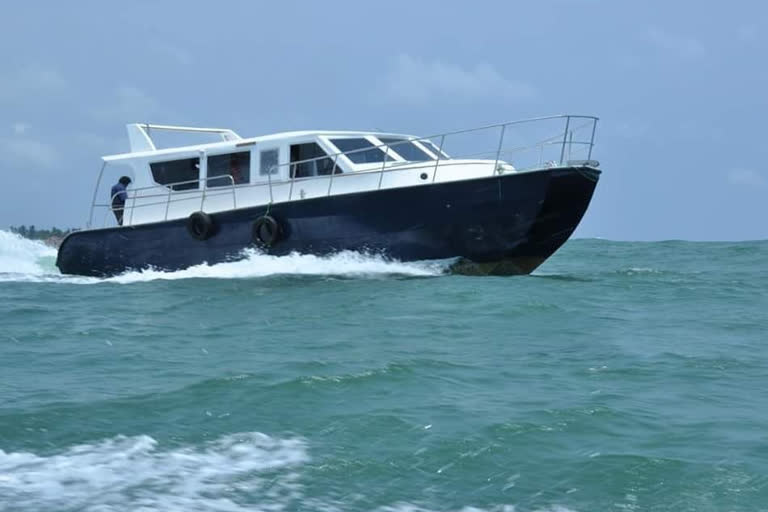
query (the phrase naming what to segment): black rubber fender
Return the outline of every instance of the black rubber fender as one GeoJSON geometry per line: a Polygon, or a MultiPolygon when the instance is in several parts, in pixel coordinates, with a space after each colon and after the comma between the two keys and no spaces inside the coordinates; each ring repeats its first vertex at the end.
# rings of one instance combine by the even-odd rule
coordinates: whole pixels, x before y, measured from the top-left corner
{"type": "Polygon", "coordinates": [[[190,235],[194,238],[201,241],[206,240],[215,234],[216,230],[216,224],[210,215],[201,211],[191,213],[186,222],[186,227],[190,235]]]}
{"type": "Polygon", "coordinates": [[[252,239],[255,244],[264,247],[270,247],[277,243],[280,239],[281,233],[281,229],[279,223],[272,217],[268,215],[257,218],[252,227],[252,239]]]}

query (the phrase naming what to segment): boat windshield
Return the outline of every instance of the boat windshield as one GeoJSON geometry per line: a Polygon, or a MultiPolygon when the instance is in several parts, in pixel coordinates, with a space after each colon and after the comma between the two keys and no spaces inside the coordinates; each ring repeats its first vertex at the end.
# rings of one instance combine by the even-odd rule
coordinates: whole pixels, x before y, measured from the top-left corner
{"type": "Polygon", "coordinates": [[[418,142],[425,146],[429,150],[435,155],[440,157],[440,159],[451,159],[448,155],[440,150],[437,145],[435,145],[432,141],[424,139],[426,140],[419,140],[418,142]]]}
{"type": "Polygon", "coordinates": [[[385,154],[384,150],[375,146],[371,142],[364,138],[335,138],[330,141],[355,164],[378,163],[395,160],[390,156],[385,154]]]}
{"type": "Polygon", "coordinates": [[[395,152],[403,158],[403,160],[411,162],[417,162],[433,160],[436,159],[408,139],[399,138],[379,137],[379,140],[383,143],[388,145],[391,151],[395,152]]]}

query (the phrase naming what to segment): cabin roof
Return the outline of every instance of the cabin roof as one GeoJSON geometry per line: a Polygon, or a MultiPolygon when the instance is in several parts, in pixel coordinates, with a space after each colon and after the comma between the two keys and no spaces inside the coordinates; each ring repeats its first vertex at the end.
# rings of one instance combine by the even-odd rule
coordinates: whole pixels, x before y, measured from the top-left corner
{"type": "MultiPolygon", "coordinates": [[[[311,137],[324,136],[328,137],[373,136],[416,138],[407,134],[370,131],[311,130],[293,131],[282,132],[247,138],[240,138],[234,131],[223,129],[192,129],[180,127],[179,131],[201,131],[219,133],[230,139],[223,141],[159,149],[137,150],[125,153],[103,156],[102,160],[106,162],[121,161],[159,156],[179,154],[187,154],[203,150],[210,150],[215,151],[220,150],[235,149],[261,143],[279,141],[289,142],[298,141],[311,137]]],[[[149,142],[141,141],[136,145],[134,141],[137,135],[134,127],[153,127],[162,125],[140,125],[132,124],[128,125],[129,137],[133,150],[136,146],[154,148],[153,144],[146,132],[142,133],[149,142]]],[[[164,129],[172,129],[176,127],[163,126],[164,129]]]]}

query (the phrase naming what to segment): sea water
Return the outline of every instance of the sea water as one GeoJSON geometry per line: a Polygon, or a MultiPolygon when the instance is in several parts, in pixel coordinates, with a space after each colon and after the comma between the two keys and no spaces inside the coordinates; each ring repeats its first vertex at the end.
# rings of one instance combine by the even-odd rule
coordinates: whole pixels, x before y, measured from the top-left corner
{"type": "Polygon", "coordinates": [[[0,231],[0,511],[519,511],[768,511],[768,241],[733,243],[571,241],[530,277],[472,277],[449,274],[449,262],[402,263],[350,252],[327,257],[247,255],[246,260],[167,273],[156,271],[132,272],[108,279],[61,276],[54,267],[55,250],[0,231]]]}

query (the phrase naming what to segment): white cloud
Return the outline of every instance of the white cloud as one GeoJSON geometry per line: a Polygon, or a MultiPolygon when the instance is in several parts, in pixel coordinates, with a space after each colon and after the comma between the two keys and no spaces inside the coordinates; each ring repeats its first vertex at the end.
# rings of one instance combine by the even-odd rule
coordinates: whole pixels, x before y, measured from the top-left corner
{"type": "Polygon", "coordinates": [[[488,63],[478,63],[473,67],[465,68],[436,60],[428,61],[402,53],[397,59],[384,79],[385,94],[392,99],[416,103],[428,101],[432,97],[449,98],[455,101],[497,97],[506,101],[517,101],[535,96],[535,89],[527,83],[507,78],[502,75],[488,63]]]}
{"type": "Polygon", "coordinates": [[[136,87],[125,85],[119,87],[114,91],[111,103],[107,106],[93,111],[95,116],[106,120],[115,121],[122,123],[137,122],[145,122],[152,121],[152,116],[157,115],[161,110],[157,101],[136,87]]]}
{"type": "Polygon", "coordinates": [[[21,137],[14,137],[10,138],[0,139],[0,153],[4,155],[6,162],[10,164],[9,167],[14,169],[18,172],[25,172],[29,167],[38,168],[42,167],[47,168],[53,167],[59,160],[58,153],[53,146],[33,139],[21,137]]]}
{"type": "Polygon", "coordinates": [[[0,101],[4,101],[11,102],[42,94],[49,94],[63,90],[67,87],[67,81],[54,69],[33,64],[19,69],[8,72],[5,76],[0,76],[0,101]]]}
{"type": "Polygon", "coordinates": [[[18,135],[22,135],[26,133],[30,128],[30,125],[26,123],[21,122],[17,122],[13,124],[12,128],[14,133],[18,135]]]}
{"type": "Polygon", "coordinates": [[[696,59],[705,55],[706,51],[705,47],[698,39],[680,34],[675,34],[652,26],[647,32],[646,39],[659,48],[663,50],[674,54],[681,58],[692,59],[696,59]]]}
{"type": "Polygon", "coordinates": [[[107,136],[98,133],[82,131],[73,132],[71,135],[71,142],[81,149],[84,154],[93,155],[115,154],[130,151],[130,149],[127,136],[123,135],[118,137],[111,135],[114,133],[122,133],[122,130],[117,132],[110,130],[110,135],[107,136]]]}
{"type": "Polygon", "coordinates": [[[636,139],[644,137],[650,132],[648,125],[645,122],[637,120],[626,121],[615,123],[612,130],[615,135],[627,139],[636,139]]]}
{"type": "Polygon", "coordinates": [[[192,54],[182,48],[166,43],[158,41],[151,45],[150,45],[154,52],[162,56],[166,59],[183,66],[190,66],[194,61],[192,54]]]}
{"type": "Polygon", "coordinates": [[[754,25],[744,25],[737,28],[736,35],[738,40],[743,43],[752,43],[758,41],[760,32],[758,28],[754,25]]]}
{"type": "Polygon", "coordinates": [[[768,187],[768,178],[765,176],[752,169],[731,169],[728,174],[728,181],[734,185],[762,188],[768,187]]]}

